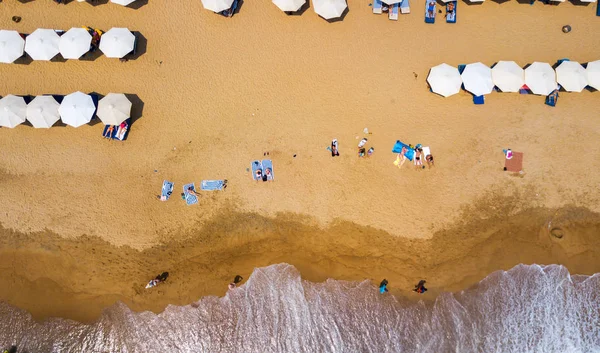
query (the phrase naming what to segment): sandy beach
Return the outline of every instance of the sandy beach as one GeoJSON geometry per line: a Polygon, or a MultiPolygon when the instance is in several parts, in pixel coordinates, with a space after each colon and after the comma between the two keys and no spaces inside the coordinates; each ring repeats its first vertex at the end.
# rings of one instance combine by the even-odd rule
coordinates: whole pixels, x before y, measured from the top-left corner
{"type": "Polygon", "coordinates": [[[287,16],[269,1],[244,3],[233,18],[223,18],[203,9],[200,1],[153,1],[135,10],[108,4],[96,6],[73,2],[63,6],[40,0],[23,3],[2,1],[0,27],[29,34],[37,28],[67,29],[86,25],[97,28],[125,27],[140,32],[146,41],[140,58],[124,63],[103,57],[91,61],[35,62],[0,66],[0,94],[67,94],[75,91],[135,94],[134,119],[127,142],[102,140],[102,124],[40,130],[22,125],[14,129],[0,128],[0,250],[5,258],[0,277],[12,285],[1,288],[0,298],[30,311],[39,319],[55,315],[90,322],[106,307],[120,299],[136,310],[160,311],[168,304],[187,304],[206,294],[223,295],[233,274],[249,275],[254,267],[283,262],[294,264],[308,280],[389,278],[395,295],[407,295],[417,279],[427,277],[432,292],[461,290],[497,269],[507,269],[519,263],[564,263],[572,273],[590,274],[600,271],[598,233],[600,168],[600,122],[596,112],[600,102],[599,92],[562,93],[556,108],[547,107],[541,96],[493,93],[478,107],[466,91],[446,99],[430,93],[426,81],[429,68],[443,62],[454,65],[481,61],[489,66],[499,60],[514,60],[523,66],[534,61],[554,63],[564,57],[583,63],[600,59],[593,36],[600,28],[595,5],[577,6],[567,2],[557,6],[487,1],[479,6],[460,2],[455,25],[446,24],[440,14],[435,25],[423,24],[423,2],[411,3],[411,13],[394,22],[372,14],[368,1],[348,1],[349,11],[342,22],[328,23],[309,9],[300,16],[287,16]],[[419,171],[409,164],[396,169],[391,149],[396,140],[430,146],[436,159],[436,167],[419,171]],[[182,185],[204,179],[228,179],[227,191],[203,194],[198,205],[188,206],[178,197],[182,185]],[[247,169],[267,151],[273,161],[276,181],[257,184],[247,169]],[[503,172],[503,147],[524,153],[524,174],[516,175],[503,172]],[[143,284],[165,269],[172,274],[168,284],[153,292],[143,292],[143,284]],[[175,182],[176,194],[167,203],[155,200],[164,179],[175,182]],[[369,158],[356,157],[357,141],[366,136],[376,152],[369,158]],[[334,137],[340,141],[340,157],[333,158],[326,148],[334,137]],[[549,233],[557,226],[564,235],[560,240],[549,233]],[[564,24],[572,25],[572,33],[561,33],[564,24]],[[16,25],[10,19],[14,14],[24,19],[16,25]]]}

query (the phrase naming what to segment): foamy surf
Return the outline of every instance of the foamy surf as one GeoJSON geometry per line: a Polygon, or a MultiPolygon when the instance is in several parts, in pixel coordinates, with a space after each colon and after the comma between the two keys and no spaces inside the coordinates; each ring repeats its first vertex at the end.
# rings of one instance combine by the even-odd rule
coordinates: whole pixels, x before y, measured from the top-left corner
{"type": "Polygon", "coordinates": [[[157,315],[149,312],[135,313],[123,304],[118,304],[106,310],[96,323],[87,325],[64,319],[54,319],[39,323],[34,322],[28,313],[4,303],[0,304],[0,342],[5,346],[16,345],[19,352],[292,352],[520,352],[566,353],[571,352],[600,352],[600,276],[573,276],[562,266],[519,265],[508,271],[495,272],[470,289],[459,293],[445,293],[439,296],[432,307],[422,303],[400,304],[391,295],[381,295],[369,281],[353,282],[329,280],[323,283],[314,283],[302,280],[298,271],[291,265],[279,264],[256,269],[245,284],[231,291],[223,298],[205,297],[193,305],[167,307],[163,313],[157,315]]]}

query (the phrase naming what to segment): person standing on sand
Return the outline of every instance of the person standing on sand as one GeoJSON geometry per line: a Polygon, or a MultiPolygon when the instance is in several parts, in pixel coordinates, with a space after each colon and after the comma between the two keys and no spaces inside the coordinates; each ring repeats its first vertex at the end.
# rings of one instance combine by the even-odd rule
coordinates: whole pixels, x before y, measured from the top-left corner
{"type": "Polygon", "coordinates": [[[385,294],[383,293],[388,292],[387,285],[388,285],[388,281],[385,279],[384,278],[380,284],[379,288],[380,294],[385,294]]]}
{"type": "Polygon", "coordinates": [[[424,280],[420,280],[418,284],[417,284],[413,290],[414,291],[420,294],[422,294],[426,292],[427,290],[424,285],[425,285],[426,281],[424,280]]]}

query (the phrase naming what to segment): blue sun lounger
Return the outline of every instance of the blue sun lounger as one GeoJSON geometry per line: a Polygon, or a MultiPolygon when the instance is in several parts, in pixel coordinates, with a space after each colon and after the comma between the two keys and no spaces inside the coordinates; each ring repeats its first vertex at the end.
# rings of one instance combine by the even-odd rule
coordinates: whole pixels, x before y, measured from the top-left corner
{"type": "Polygon", "coordinates": [[[169,199],[173,191],[174,185],[175,184],[169,181],[165,180],[164,179],[161,193],[161,201],[165,201],[169,199]]]}
{"type": "Polygon", "coordinates": [[[198,199],[196,195],[189,193],[188,190],[191,187],[195,192],[195,187],[194,183],[190,183],[183,186],[183,192],[185,200],[187,204],[188,205],[192,205],[198,203],[198,199]]]}
{"type": "Polygon", "coordinates": [[[406,14],[410,13],[410,7],[409,0],[402,0],[402,2],[400,4],[400,10],[402,14],[406,14]]]}
{"type": "Polygon", "coordinates": [[[270,176],[267,176],[267,180],[270,181],[274,179],[274,173],[273,164],[271,160],[263,160],[262,162],[263,172],[265,176],[266,174],[266,170],[269,169],[270,169],[270,176]]]}
{"type": "Polygon", "coordinates": [[[599,16],[600,16],[600,3],[597,4],[597,8],[596,15],[599,16]]]}
{"type": "Polygon", "coordinates": [[[210,191],[223,190],[225,184],[225,180],[202,180],[201,183],[201,190],[210,191]]]}
{"type": "Polygon", "coordinates": [[[380,0],[374,0],[373,3],[373,13],[376,14],[382,14],[382,1],[380,0]]]}
{"type": "Polygon", "coordinates": [[[425,23],[431,23],[431,24],[435,23],[436,9],[436,0],[426,0],[425,3],[425,23]]]}
{"type": "Polygon", "coordinates": [[[456,21],[457,1],[451,1],[446,4],[446,22],[449,23],[456,23],[456,21]]]}
{"type": "Polygon", "coordinates": [[[261,174],[262,176],[263,168],[261,161],[256,160],[254,161],[253,161],[251,165],[252,169],[252,178],[255,180],[262,180],[258,178],[256,173],[259,169],[261,172],[261,174]]]}
{"type": "Polygon", "coordinates": [[[399,3],[395,3],[389,7],[389,11],[388,16],[389,20],[393,20],[397,21],[398,20],[399,10],[399,3]]]}
{"type": "Polygon", "coordinates": [[[116,125],[112,127],[114,128],[110,134],[110,136],[106,136],[107,132],[111,125],[105,125],[105,127],[103,130],[103,137],[109,138],[115,140],[123,141],[127,139],[128,134],[130,127],[131,119],[127,119],[123,128],[119,128],[121,127],[116,125]]]}

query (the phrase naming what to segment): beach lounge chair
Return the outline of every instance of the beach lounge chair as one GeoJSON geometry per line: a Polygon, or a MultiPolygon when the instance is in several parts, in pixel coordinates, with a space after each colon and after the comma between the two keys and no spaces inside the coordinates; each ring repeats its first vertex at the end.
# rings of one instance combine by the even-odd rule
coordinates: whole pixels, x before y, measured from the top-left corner
{"type": "Polygon", "coordinates": [[[164,179],[161,193],[160,200],[163,201],[167,201],[170,197],[173,191],[174,185],[175,184],[169,181],[165,180],[164,179]]]}
{"type": "Polygon", "coordinates": [[[506,159],[505,157],[505,170],[511,172],[521,172],[523,168],[523,153],[521,152],[515,152],[513,151],[511,159],[506,159]]]}
{"type": "Polygon", "coordinates": [[[127,137],[129,129],[129,122],[130,118],[117,127],[117,128],[114,129],[116,130],[114,138],[116,140],[124,141],[127,137]]]}
{"type": "Polygon", "coordinates": [[[195,187],[194,183],[190,183],[183,186],[183,194],[187,205],[192,205],[198,203],[198,199],[196,195],[193,194],[188,192],[188,190],[191,186],[191,189],[195,191],[195,187]]]}
{"type": "Polygon", "coordinates": [[[527,85],[523,85],[519,90],[519,93],[522,94],[529,94],[531,93],[529,87],[527,85]]]}
{"type": "Polygon", "coordinates": [[[456,23],[456,21],[457,1],[451,1],[447,3],[446,4],[446,22],[449,23],[456,23]]]}
{"type": "Polygon", "coordinates": [[[273,164],[271,160],[263,160],[262,162],[263,172],[263,176],[267,178],[266,180],[269,181],[274,180],[274,173],[273,164]],[[266,172],[268,168],[269,170],[270,168],[270,175],[268,176],[266,172]]]}
{"type": "Polygon", "coordinates": [[[600,3],[597,3],[597,8],[596,15],[599,16],[600,16],[600,3]]]}
{"type": "Polygon", "coordinates": [[[389,20],[393,20],[397,21],[398,20],[399,8],[399,4],[397,3],[392,5],[391,5],[389,9],[389,13],[388,16],[389,20]]]}
{"type": "Polygon", "coordinates": [[[262,180],[258,178],[257,177],[257,171],[260,170],[262,176],[263,168],[261,161],[256,160],[251,163],[252,173],[252,178],[255,180],[262,180]]]}
{"type": "Polygon", "coordinates": [[[550,106],[555,107],[559,96],[559,89],[556,89],[553,91],[546,97],[545,104],[550,106]]]}
{"type": "Polygon", "coordinates": [[[409,0],[402,0],[402,2],[400,4],[400,12],[403,14],[409,14],[410,12],[410,7],[409,0]]]}
{"type": "Polygon", "coordinates": [[[431,23],[431,24],[435,23],[436,9],[436,1],[434,0],[426,0],[425,3],[425,23],[431,23]]]}
{"type": "Polygon", "coordinates": [[[473,96],[473,103],[477,105],[481,105],[485,103],[483,95],[479,96],[473,96]]]}
{"type": "Polygon", "coordinates": [[[226,17],[232,17],[238,5],[238,0],[235,0],[230,8],[219,13],[222,15],[226,17]]]}
{"type": "Polygon", "coordinates": [[[222,190],[226,187],[227,181],[225,180],[202,180],[201,183],[201,190],[208,191],[213,191],[222,190]]]}
{"type": "Polygon", "coordinates": [[[373,5],[373,13],[376,14],[382,14],[382,1],[380,0],[374,0],[373,5]]]}

